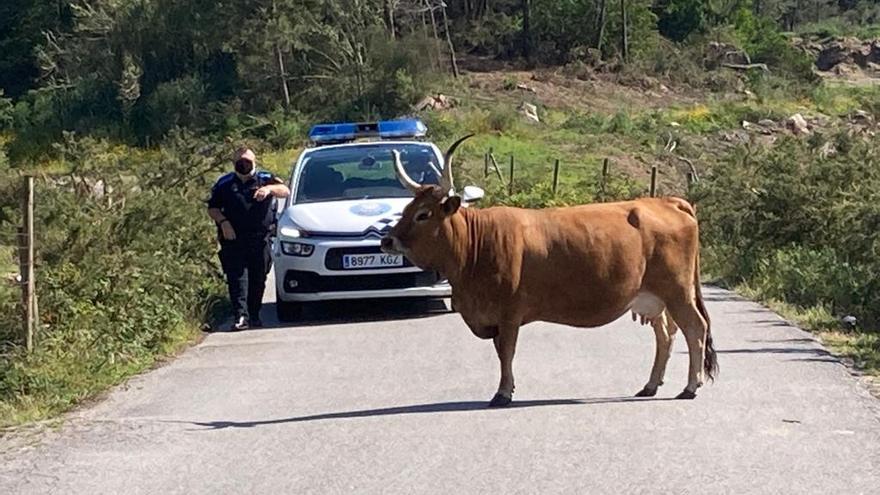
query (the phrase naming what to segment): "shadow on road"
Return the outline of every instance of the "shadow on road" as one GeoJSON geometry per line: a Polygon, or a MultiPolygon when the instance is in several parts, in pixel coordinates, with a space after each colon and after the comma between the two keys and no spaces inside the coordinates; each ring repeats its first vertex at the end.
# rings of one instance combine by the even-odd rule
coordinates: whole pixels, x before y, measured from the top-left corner
{"type": "MultiPolygon", "coordinates": [[[[548,406],[600,404],[615,403],[641,402],[677,400],[673,398],[640,398],[628,397],[617,397],[582,399],[560,399],[515,401],[505,408],[501,409],[488,408],[485,401],[446,402],[352,411],[331,413],[276,419],[238,422],[233,421],[185,422],[196,426],[204,427],[200,431],[230,428],[251,428],[260,426],[304,422],[372,417],[413,414],[479,411],[492,412],[512,409],[548,406]]],[[[183,421],[173,421],[178,424],[183,421]]]]}
{"type": "MultiPolygon", "coordinates": [[[[261,314],[264,326],[260,328],[252,328],[246,331],[256,331],[277,328],[292,328],[328,325],[416,319],[428,318],[451,313],[445,301],[441,299],[402,299],[348,300],[309,303],[303,306],[302,314],[294,321],[282,322],[277,319],[276,303],[270,302],[264,303],[261,314]]],[[[218,332],[228,331],[230,320],[219,326],[218,332]]]]}

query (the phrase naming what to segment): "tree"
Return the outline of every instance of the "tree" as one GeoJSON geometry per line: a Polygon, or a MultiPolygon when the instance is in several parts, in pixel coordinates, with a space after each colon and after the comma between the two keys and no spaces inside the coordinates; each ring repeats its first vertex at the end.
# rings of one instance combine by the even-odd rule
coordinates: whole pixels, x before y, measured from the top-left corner
{"type": "Polygon", "coordinates": [[[655,11],[658,16],[658,30],[664,36],[675,41],[682,41],[692,34],[701,31],[704,27],[705,20],[704,9],[704,0],[665,0],[655,4],[655,11]]]}
{"type": "Polygon", "coordinates": [[[67,29],[71,21],[69,3],[63,0],[50,1],[30,0],[3,0],[0,4],[0,88],[4,89],[7,95],[14,98],[24,95],[27,91],[36,87],[40,74],[37,59],[38,46],[44,41],[44,31],[67,29]]]}

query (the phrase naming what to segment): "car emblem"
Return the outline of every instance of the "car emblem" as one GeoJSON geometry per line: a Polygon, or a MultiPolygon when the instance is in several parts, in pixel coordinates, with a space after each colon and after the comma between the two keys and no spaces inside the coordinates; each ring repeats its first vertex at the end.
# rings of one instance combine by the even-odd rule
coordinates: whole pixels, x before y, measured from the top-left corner
{"type": "Polygon", "coordinates": [[[363,203],[355,205],[350,208],[350,212],[356,215],[369,217],[372,216],[379,216],[391,210],[391,206],[389,204],[381,203],[363,203]]]}

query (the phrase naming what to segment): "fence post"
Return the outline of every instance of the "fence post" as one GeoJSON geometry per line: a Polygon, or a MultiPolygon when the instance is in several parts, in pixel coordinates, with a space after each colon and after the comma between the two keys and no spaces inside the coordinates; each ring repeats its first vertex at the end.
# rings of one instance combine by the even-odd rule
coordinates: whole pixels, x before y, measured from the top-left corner
{"type": "Polygon", "coordinates": [[[657,166],[655,164],[651,169],[650,192],[650,197],[655,197],[656,193],[657,166]]]}
{"type": "Polygon", "coordinates": [[[22,292],[23,324],[23,339],[28,352],[33,350],[33,339],[36,317],[35,286],[34,257],[34,178],[30,176],[25,176],[22,198],[22,207],[23,221],[19,238],[19,256],[22,292]]]}
{"type": "Polygon", "coordinates": [[[514,182],[515,160],[514,155],[510,155],[510,161],[509,178],[508,189],[509,195],[513,195],[514,182]]]}
{"type": "Polygon", "coordinates": [[[609,172],[609,158],[607,157],[603,159],[602,177],[601,175],[600,189],[602,200],[605,200],[607,180],[609,172]]]}
{"type": "Polygon", "coordinates": [[[485,180],[488,176],[489,170],[489,153],[487,152],[484,156],[484,175],[483,177],[485,180]]]}
{"type": "Polygon", "coordinates": [[[489,157],[492,163],[492,165],[497,175],[499,180],[502,184],[504,183],[504,179],[500,170],[500,168],[494,156],[492,149],[490,147],[490,150],[489,157]]]}
{"type": "Polygon", "coordinates": [[[560,160],[556,159],[554,164],[553,181],[553,187],[552,191],[554,196],[557,194],[558,188],[559,178],[560,164],[560,160]]]}

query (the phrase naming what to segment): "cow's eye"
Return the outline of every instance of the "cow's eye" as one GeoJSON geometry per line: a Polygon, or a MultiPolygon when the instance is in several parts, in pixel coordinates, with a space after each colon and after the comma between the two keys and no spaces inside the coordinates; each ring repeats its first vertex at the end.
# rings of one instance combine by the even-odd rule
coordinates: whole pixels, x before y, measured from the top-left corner
{"type": "Polygon", "coordinates": [[[415,220],[418,222],[423,222],[427,220],[431,217],[431,212],[429,211],[425,211],[417,214],[415,220]]]}

